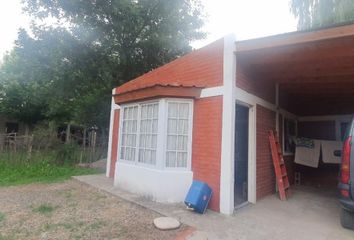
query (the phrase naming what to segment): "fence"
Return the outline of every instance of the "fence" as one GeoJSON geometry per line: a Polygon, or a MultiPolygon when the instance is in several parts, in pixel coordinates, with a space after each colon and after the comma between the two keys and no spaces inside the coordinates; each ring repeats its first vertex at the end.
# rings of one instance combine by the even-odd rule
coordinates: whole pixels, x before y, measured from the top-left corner
{"type": "Polygon", "coordinates": [[[57,155],[58,161],[63,163],[67,161],[79,163],[91,163],[106,157],[108,138],[98,136],[97,131],[91,131],[83,137],[81,136],[73,135],[69,136],[70,142],[63,142],[59,136],[55,135],[42,134],[22,135],[17,135],[16,133],[4,134],[0,134],[0,153],[9,153],[10,156],[14,156],[21,154],[25,154],[27,159],[31,158],[33,152],[53,152],[57,155]]]}

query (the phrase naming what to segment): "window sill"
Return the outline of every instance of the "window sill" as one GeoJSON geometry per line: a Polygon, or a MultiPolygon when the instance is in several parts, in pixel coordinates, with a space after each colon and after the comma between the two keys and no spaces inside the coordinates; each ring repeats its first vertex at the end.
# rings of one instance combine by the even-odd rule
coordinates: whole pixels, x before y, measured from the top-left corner
{"type": "Polygon", "coordinates": [[[151,171],[155,171],[161,173],[189,173],[193,172],[189,169],[187,168],[159,168],[158,166],[154,165],[143,164],[139,163],[131,162],[123,160],[119,160],[115,163],[118,165],[123,165],[129,167],[143,169],[151,171]]]}

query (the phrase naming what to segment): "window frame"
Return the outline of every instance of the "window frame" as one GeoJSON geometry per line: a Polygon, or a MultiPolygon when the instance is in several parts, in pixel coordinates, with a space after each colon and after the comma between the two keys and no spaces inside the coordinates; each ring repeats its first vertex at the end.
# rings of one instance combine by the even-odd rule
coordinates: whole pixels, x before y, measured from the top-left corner
{"type": "Polygon", "coordinates": [[[290,156],[295,155],[295,148],[293,152],[289,151],[285,151],[285,121],[292,121],[294,124],[295,137],[297,137],[298,133],[297,132],[297,121],[296,119],[284,116],[282,118],[282,145],[283,155],[286,156],[290,156]]]}
{"type": "Polygon", "coordinates": [[[158,99],[143,101],[128,103],[121,105],[119,121],[118,145],[117,152],[117,162],[144,167],[146,168],[173,171],[191,171],[192,147],[192,143],[194,103],[194,99],[176,98],[161,98],[158,99]],[[189,103],[188,135],[187,152],[187,167],[166,167],[167,140],[168,114],[168,102],[185,103],[189,103]],[[141,113],[141,106],[147,104],[153,104],[158,103],[158,115],[157,138],[156,157],[156,161],[155,165],[139,162],[140,135],[141,113]],[[133,106],[138,106],[137,131],[135,157],[134,161],[125,160],[120,157],[120,153],[122,145],[122,132],[124,115],[124,109],[133,106]]]}
{"type": "MultiPolygon", "coordinates": [[[[129,104],[124,107],[124,110],[122,107],[120,111],[119,128],[119,143],[118,150],[117,150],[119,155],[117,155],[117,158],[127,163],[134,163],[136,160],[136,154],[138,146],[139,120],[139,106],[138,106],[137,113],[137,123],[136,136],[135,151],[134,155],[134,159],[132,160],[121,159],[120,155],[121,153],[122,144],[123,134],[123,123],[124,119],[123,115],[126,107],[127,108],[131,107],[133,108],[138,105],[136,105],[137,104],[129,104]]],[[[125,145],[124,147],[126,147],[125,145]]]]}
{"type": "Polygon", "coordinates": [[[165,169],[174,170],[190,170],[191,168],[192,147],[192,137],[193,130],[192,132],[193,126],[193,111],[194,113],[193,106],[194,108],[193,100],[181,99],[173,99],[169,98],[171,99],[166,99],[166,103],[164,120],[165,121],[164,136],[164,140],[165,144],[163,154],[164,152],[164,158],[163,164],[165,169]],[[167,167],[166,164],[167,156],[166,158],[167,151],[167,147],[168,125],[168,103],[188,103],[189,105],[189,109],[188,130],[187,151],[187,166],[185,167],[167,167]]]}

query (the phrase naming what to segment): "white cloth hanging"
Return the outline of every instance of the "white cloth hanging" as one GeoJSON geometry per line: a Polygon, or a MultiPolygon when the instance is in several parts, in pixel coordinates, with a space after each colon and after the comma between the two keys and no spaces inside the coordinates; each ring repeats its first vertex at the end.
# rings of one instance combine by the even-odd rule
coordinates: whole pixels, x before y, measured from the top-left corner
{"type": "Polygon", "coordinates": [[[338,157],[334,155],[334,151],[343,149],[342,148],[342,142],[340,141],[331,141],[321,140],[322,157],[322,161],[325,163],[329,163],[340,164],[341,162],[341,157],[338,157]]]}
{"type": "Polygon", "coordinates": [[[321,148],[321,141],[319,140],[313,140],[314,141],[314,145],[313,148],[306,147],[302,146],[297,146],[295,152],[295,163],[311,167],[317,168],[319,163],[320,152],[321,148]]]}

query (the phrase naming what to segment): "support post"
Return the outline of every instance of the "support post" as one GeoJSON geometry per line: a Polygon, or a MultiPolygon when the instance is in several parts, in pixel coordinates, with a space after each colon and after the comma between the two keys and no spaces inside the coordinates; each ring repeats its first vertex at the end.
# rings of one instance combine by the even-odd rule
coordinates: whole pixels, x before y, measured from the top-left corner
{"type": "Polygon", "coordinates": [[[221,161],[220,184],[220,212],[229,215],[233,214],[234,208],[234,164],[235,130],[235,115],[236,93],[236,56],[235,52],[236,44],[235,45],[236,40],[234,35],[229,35],[224,38],[224,47],[223,70],[223,81],[224,89],[223,100],[222,123],[222,138],[221,161]]]}

